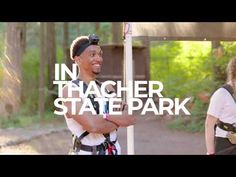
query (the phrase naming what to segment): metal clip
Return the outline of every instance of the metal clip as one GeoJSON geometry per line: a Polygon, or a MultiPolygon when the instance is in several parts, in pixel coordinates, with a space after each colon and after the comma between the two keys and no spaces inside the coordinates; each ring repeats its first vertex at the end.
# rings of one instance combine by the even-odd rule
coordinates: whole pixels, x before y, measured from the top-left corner
{"type": "Polygon", "coordinates": [[[236,133],[232,132],[228,132],[228,134],[226,136],[228,139],[232,144],[236,144],[236,133]]]}
{"type": "Polygon", "coordinates": [[[235,129],[236,127],[236,123],[233,123],[232,125],[235,129]]]}

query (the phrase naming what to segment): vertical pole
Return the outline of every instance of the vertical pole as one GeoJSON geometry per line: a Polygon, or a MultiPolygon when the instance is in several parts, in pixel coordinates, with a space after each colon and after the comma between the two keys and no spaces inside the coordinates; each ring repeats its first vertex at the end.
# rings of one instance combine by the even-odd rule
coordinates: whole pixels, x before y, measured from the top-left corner
{"type": "MultiPolygon", "coordinates": [[[[125,85],[127,88],[129,81],[132,82],[133,82],[133,67],[132,48],[132,24],[129,22],[125,22],[124,25],[124,75],[125,85]]],[[[127,127],[127,154],[132,155],[134,155],[134,125],[127,127]]],[[[127,91],[125,99],[126,101],[129,99],[128,96],[127,91]]]]}

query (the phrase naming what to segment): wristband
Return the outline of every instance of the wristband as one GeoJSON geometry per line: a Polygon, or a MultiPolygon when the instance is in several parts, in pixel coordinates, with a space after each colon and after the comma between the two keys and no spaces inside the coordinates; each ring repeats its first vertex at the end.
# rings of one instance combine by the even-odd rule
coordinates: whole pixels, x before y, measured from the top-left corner
{"type": "Polygon", "coordinates": [[[107,120],[109,115],[108,113],[104,113],[103,116],[104,119],[107,120]]]}
{"type": "Polygon", "coordinates": [[[207,151],[206,155],[215,155],[215,153],[208,153],[207,151]]]}

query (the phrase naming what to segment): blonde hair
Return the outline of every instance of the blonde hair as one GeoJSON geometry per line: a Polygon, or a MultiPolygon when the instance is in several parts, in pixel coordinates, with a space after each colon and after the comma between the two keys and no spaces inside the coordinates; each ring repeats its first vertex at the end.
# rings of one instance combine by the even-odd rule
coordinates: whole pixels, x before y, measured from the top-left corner
{"type": "Polygon", "coordinates": [[[232,59],[231,59],[229,63],[228,62],[227,71],[227,82],[231,82],[233,85],[236,81],[236,57],[232,59]]]}

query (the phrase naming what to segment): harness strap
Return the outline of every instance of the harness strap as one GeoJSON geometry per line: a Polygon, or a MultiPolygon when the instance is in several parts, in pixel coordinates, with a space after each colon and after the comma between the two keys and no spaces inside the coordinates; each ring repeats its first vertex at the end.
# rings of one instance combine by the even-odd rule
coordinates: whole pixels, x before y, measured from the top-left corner
{"type": "MultiPolygon", "coordinates": [[[[216,125],[217,126],[222,129],[226,131],[228,131],[236,133],[236,123],[234,123],[232,124],[223,122],[218,119],[216,125]]],[[[225,84],[220,88],[223,88],[227,90],[230,94],[234,100],[236,104],[236,98],[233,96],[234,92],[234,91],[231,85],[227,84],[225,84]]]]}
{"type": "Polygon", "coordinates": [[[236,104],[236,98],[233,96],[234,92],[234,91],[231,85],[227,84],[226,84],[221,87],[225,89],[231,94],[231,95],[235,102],[236,104]]]}
{"type": "MultiPolygon", "coordinates": [[[[102,135],[105,137],[105,142],[97,146],[93,146],[83,145],[81,142],[82,139],[90,133],[87,131],[86,131],[80,135],[80,137],[78,137],[74,135],[72,135],[73,137],[73,149],[77,151],[81,150],[79,149],[86,151],[93,152],[93,154],[96,154],[98,150],[100,155],[105,155],[105,150],[108,149],[108,154],[112,155],[117,154],[117,150],[114,144],[115,144],[116,140],[115,141],[111,141],[110,138],[110,134],[108,133],[102,135]],[[113,152],[114,150],[114,154],[113,152]]],[[[98,115],[99,113],[99,103],[94,101],[95,96],[93,95],[88,95],[88,97],[91,101],[98,115]]],[[[85,93],[86,91],[88,86],[83,82],[83,92],[85,93]]],[[[78,79],[76,80],[71,81],[78,86],[79,86],[80,79],[78,79]]],[[[101,86],[101,82],[100,82],[96,80],[95,81],[99,86],[101,86]]]]}
{"type": "MultiPolygon", "coordinates": [[[[88,98],[90,98],[91,101],[93,106],[94,105],[94,107],[98,115],[99,114],[99,105],[98,102],[95,102],[94,99],[95,98],[94,95],[88,95],[88,98]]],[[[77,86],[79,86],[80,79],[77,79],[72,81],[74,84],[76,84],[77,86]]],[[[87,89],[88,86],[83,82],[83,92],[85,93],[87,89]]],[[[110,141],[110,134],[109,133],[103,134],[106,139],[108,139],[110,141]]],[[[103,84],[99,81],[97,80],[94,81],[100,86],[103,84]]],[[[82,136],[82,138],[80,140],[86,136],[90,133],[88,132],[85,134],[85,136],[82,136],[83,134],[80,137],[82,136]]]]}
{"type": "Polygon", "coordinates": [[[84,137],[88,135],[89,133],[90,132],[87,131],[83,132],[80,136],[80,137],[75,136],[77,135],[72,134],[73,142],[73,147],[74,151],[76,148],[79,152],[80,149],[81,141],[84,137]]]}
{"type": "Polygon", "coordinates": [[[108,141],[107,139],[102,143],[98,145],[93,146],[85,145],[81,143],[82,135],[84,136],[86,132],[84,132],[79,138],[75,135],[73,135],[74,140],[73,143],[73,150],[77,151],[77,152],[81,150],[85,151],[92,152],[93,155],[96,155],[98,151],[99,153],[99,155],[105,155],[105,152],[108,148],[108,154],[111,155],[115,155],[117,154],[117,150],[115,146],[117,139],[114,141],[108,141]]]}
{"type": "Polygon", "coordinates": [[[217,126],[222,129],[226,131],[228,131],[236,133],[236,123],[230,124],[231,123],[226,123],[219,120],[217,122],[217,126]]]}

